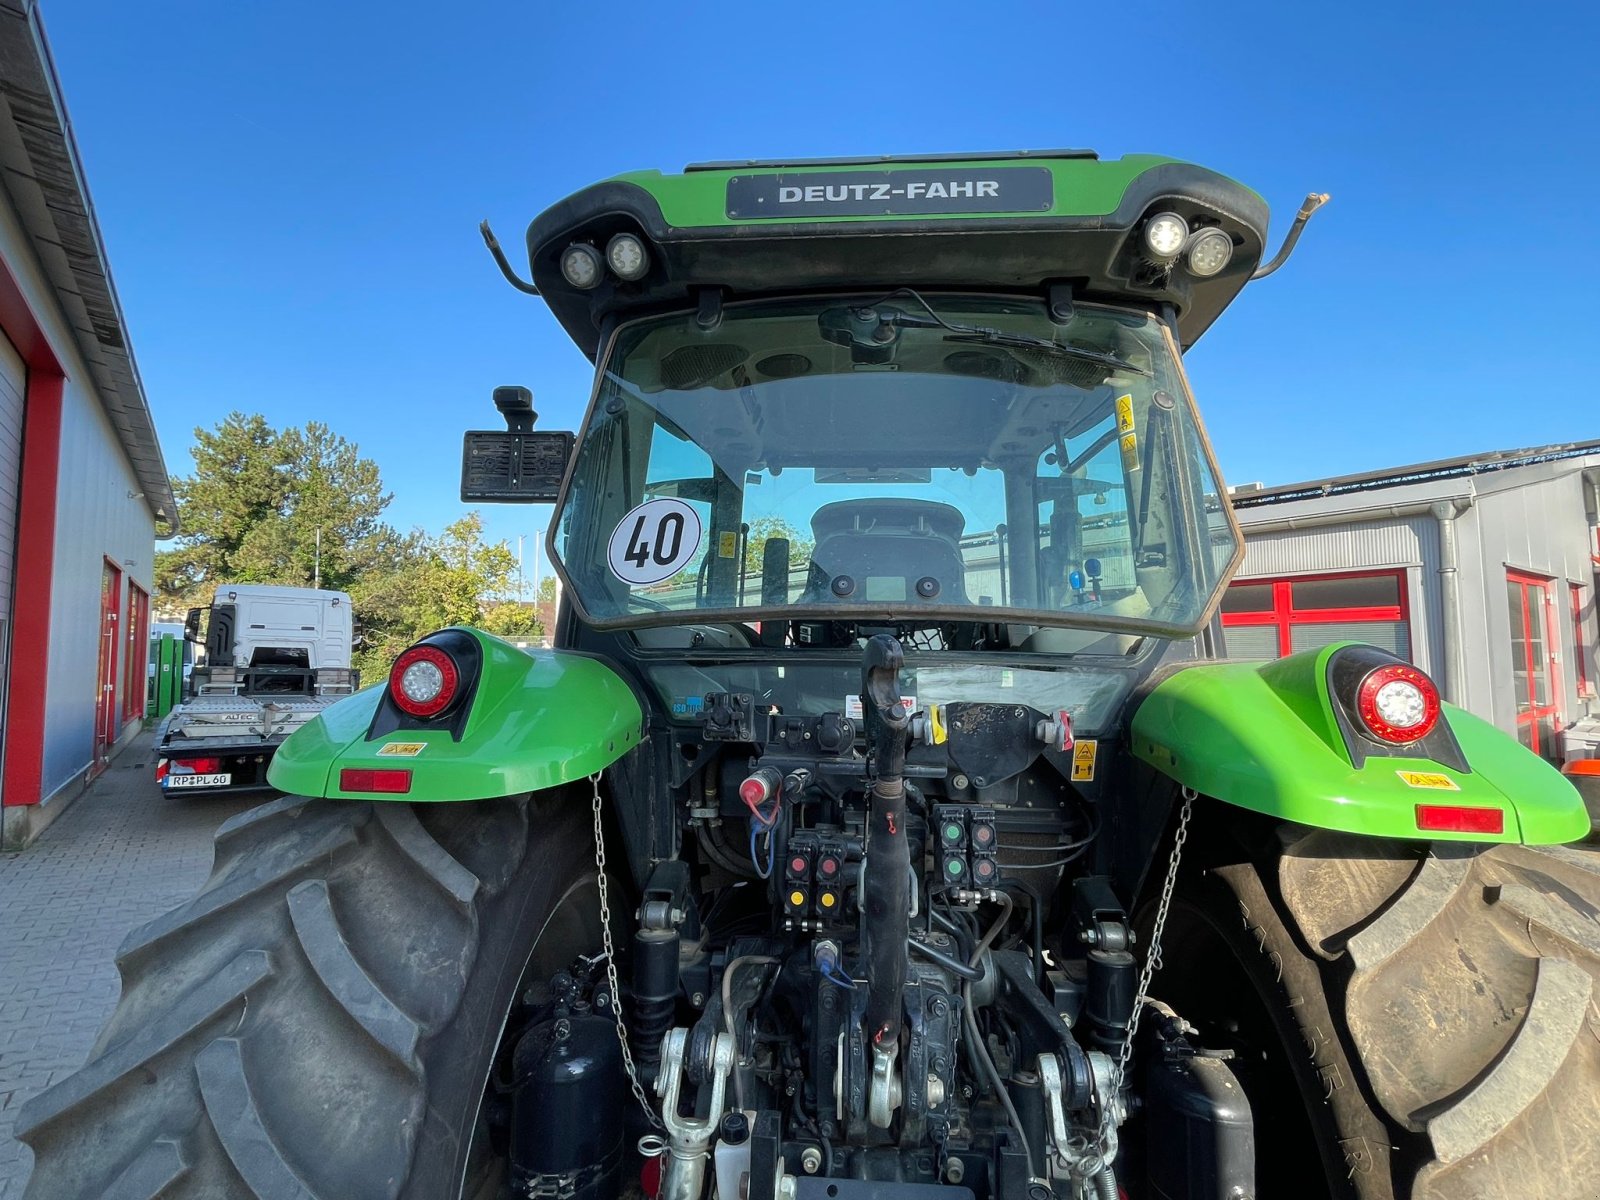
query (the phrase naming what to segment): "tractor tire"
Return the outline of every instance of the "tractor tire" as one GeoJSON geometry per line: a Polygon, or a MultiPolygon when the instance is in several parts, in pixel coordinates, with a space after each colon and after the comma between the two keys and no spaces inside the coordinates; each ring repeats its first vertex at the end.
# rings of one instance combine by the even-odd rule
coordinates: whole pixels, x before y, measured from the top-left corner
{"type": "Polygon", "coordinates": [[[1600,1197],[1600,853],[1574,848],[1408,843],[1285,829],[1281,854],[1267,860],[1215,864],[1180,883],[1164,941],[1169,948],[1153,991],[1164,1000],[1171,984],[1206,1018],[1207,996],[1236,964],[1256,1007],[1245,1009],[1243,1045],[1270,1050],[1253,1061],[1248,1051],[1233,1062],[1256,1114],[1260,1195],[1326,1195],[1337,1200],[1508,1200],[1529,1197],[1600,1197]],[[1186,986],[1178,974],[1199,971],[1186,986]]]}
{"type": "Polygon", "coordinates": [[[99,1197],[232,1200],[386,1200],[473,1196],[493,1167],[481,1129],[485,1088],[522,978],[546,978],[601,945],[589,803],[563,791],[498,801],[409,805],[282,798],[227,821],[217,833],[213,874],[194,900],[129,934],[118,955],[123,994],[84,1068],[24,1105],[17,1134],[36,1154],[27,1200],[99,1197]]]}

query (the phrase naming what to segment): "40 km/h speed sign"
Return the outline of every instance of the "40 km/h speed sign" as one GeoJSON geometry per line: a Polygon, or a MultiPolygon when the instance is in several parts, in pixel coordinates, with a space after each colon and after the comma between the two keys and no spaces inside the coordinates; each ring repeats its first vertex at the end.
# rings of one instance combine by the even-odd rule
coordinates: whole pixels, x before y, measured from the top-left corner
{"type": "Polygon", "coordinates": [[[664,498],[645,502],[628,512],[613,531],[608,544],[608,563],[610,571],[620,580],[633,585],[651,584],[665,580],[686,566],[700,546],[703,531],[699,517],[692,507],[682,500],[664,498]]]}

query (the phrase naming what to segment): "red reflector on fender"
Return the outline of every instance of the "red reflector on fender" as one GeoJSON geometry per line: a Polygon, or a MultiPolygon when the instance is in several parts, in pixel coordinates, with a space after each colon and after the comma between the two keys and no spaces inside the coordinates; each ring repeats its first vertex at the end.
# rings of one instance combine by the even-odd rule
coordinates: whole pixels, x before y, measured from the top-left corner
{"type": "Polygon", "coordinates": [[[340,787],[341,791],[392,794],[408,794],[411,784],[412,772],[408,769],[370,769],[348,768],[340,772],[340,787]]]}
{"type": "Polygon", "coordinates": [[[1416,805],[1416,822],[1419,830],[1462,833],[1502,834],[1504,830],[1504,813],[1501,809],[1445,805],[1416,805]]]}

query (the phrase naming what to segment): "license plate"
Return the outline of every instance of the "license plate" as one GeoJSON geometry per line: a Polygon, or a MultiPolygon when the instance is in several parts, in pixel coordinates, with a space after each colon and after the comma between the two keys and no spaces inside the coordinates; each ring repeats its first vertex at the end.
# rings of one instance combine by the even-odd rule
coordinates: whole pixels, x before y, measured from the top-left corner
{"type": "Polygon", "coordinates": [[[170,774],[165,778],[169,788],[196,788],[228,786],[231,782],[231,773],[216,773],[212,774],[170,774]]]}

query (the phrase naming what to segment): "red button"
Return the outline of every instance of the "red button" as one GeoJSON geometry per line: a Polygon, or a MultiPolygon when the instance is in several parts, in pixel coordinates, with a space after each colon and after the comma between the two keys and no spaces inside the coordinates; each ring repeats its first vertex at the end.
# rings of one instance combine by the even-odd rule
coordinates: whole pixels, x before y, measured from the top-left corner
{"type": "Polygon", "coordinates": [[[796,857],[791,860],[790,867],[791,871],[795,874],[804,874],[807,866],[807,861],[802,857],[796,857]]]}
{"type": "Polygon", "coordinates": [[[826,877],[830,877],[837,873],[838,869],[838,860],[832,857],[824,857],[819,862],[818,868],[819,874],[826,877]]]}

